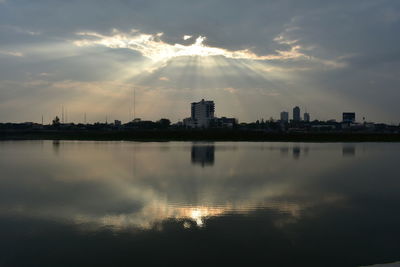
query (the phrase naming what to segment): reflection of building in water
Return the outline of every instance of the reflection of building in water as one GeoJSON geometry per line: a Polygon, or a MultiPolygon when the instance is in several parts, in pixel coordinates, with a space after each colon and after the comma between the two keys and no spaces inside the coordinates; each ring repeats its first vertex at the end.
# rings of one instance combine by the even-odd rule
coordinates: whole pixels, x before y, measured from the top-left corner
{"type": "Polygon", "coordinates": [[[294,146],[292,149],[292,155],[295,160],[300,159],[301,156],[303,158],[308,156],[310,149],[311,148],[307,146],[303,147],[298,146],[294,146]]]}
{"type": "Polygon", "coordinates": [[[293,151],[292,149],[293,154],[293,158],[298,159],[300,157],[300,153],[301,151],[300,147],[293,147],[293,151]]]}
{"type": "Polygon", "coordinates": [[[213,145],[192,145],[191,155],[191,159],[193,164],[200,164],[204,167],[206,165],[213,165],[214,163],[214,158],[215,146],[213,145]]]}
{"type": "Polygon", "coordinates": [[[281,155],[283,156],[287,156],[289,153],[289,147],[281,147],[280,150],[281,155]]]}
{"type": "Polygon", "coordinates": [[[344,145],[342,148],[342,156],[351,156],[349,157],[355,156],[356,150],[355,146],[353,145],[344,145]]]}
{"type": "Polygon", "coordinates": [[[307,156],[309,152],[310,148],[309,147],[305,147],[303,148],[304,156],[307,156]]]}
{"type": "Polygon", "coordinates": [[[60,141],[58,140],[53,140],[52,146],[53,144],[53,150],[57,156],[59,153],[60,145],[60,141]]]}

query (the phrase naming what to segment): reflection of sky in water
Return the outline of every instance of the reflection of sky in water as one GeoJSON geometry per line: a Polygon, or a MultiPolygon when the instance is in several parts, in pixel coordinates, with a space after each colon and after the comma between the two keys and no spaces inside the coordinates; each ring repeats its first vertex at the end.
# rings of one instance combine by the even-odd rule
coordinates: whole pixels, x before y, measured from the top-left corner
{"type": "Polygon", "coordinates": [[[68,220],[120,227],[134,226],[149,227],[155,222],[169,218],[182,219],[186,218],[195,221],[199,226],[203,226],[203,218],[235,212],[245,213],[258,208],[271,208],[298,216],[301,209],[314,203],[329,201],[341,201],[345,197],[335,192],[315,192],[309,193],[299,189],[305,187],[323,172],[338,168],[338,163],[345,166],[349,163],[341,158],[340,149],[335,146],[315,146],[314,152],[308,158],[309,145],[264,144],[208,143],[169,143],[163,144],[151,143],[45,142],[2,143],[3,167],[3,212],[13,212],[29,216],[48,217],[52,219],[68,220]],[[282,157],[281,150],[289,147],[293,152],[293,159],[282,157]],[[218,155],[218,164],[209,169],[197,168],[214,163],[214,152],[218,155]],[[321,161],[321,157],[328,157],[335,160],[321,161]],[[194,166],[189,165],[189,158],[194,166]]]}
{"type": "MultiPolygon", "coordinates": [[[[255,228],[263,234],[256,222],[270,223],[272,232],[280,231],[294,242],[300,232],[307,232],[312,239],[314,230],[321,234],[330,229],[317,229],[324,226],[331,227],[342,224],[341,229],[349,226],[352,230],[355,223],[362,232],[373,231],[367,220],[392,216],[390,223],[400,223],[398,216],[393,218],[394,203],[398,203],[399,182],[397,178],[397,160],[400,154],[400,145],[367,143],[349,144],[267,143],[192,143],[74,142],[45,142],[0,142],[0,167],[2,171],[0,182],[0,217],[5,218],[22,218],[26,220],[55,222],[93,231],[106,228],[115,231],[164,229],[167,220],[175,220],[185,232],[194,229],[212,230],[217,221],[229,229],[240,221],[244,228],[250,222],[256,224],[255,228]],[[350,218],[355,221],[341,221],[350,218]],[[354,219],[352,214],[360,217],[354,219]]],[[[392,233],[393,237],[400,237],[398,233],[392,233]]]]}
{"type": "MultiPolygon", "coordinates": [[[[53,219],[67,220],[119,227],[137,226],[142,227],[149,227],[156,222],[169,218],[194,220],[199,226],[203,226],[203,218],[237,212],[244,213],[260,208],[271,208],[281,212],[288,212],[295,218],[301,215],[301,209],[326,202],[345,202],[348,195],[337,188],[327,188],[333,176],[340,180],[343,173],[356,180],[363,171],[355,167],[375,162],[373,158],[384,153],[379,151],[377,146],[365,144],[357,145],[365,149],[352,162],[341,156],[350,153],[354,155],[355,146],[327,144],[239,143],[164,143],[84,142],[2,142],[2,212],[18,213],[25,216],[36,216],[53,219]],[[214,163],[214,154],[218,154],[218,162],[211,168],[197,168],[196,163],[201,167],[214,163]],[[285,157],[290,150],[294,157],[285,157]]],[[[387,150],[386,154],[397,152],[397,150],[387,150]]]]}

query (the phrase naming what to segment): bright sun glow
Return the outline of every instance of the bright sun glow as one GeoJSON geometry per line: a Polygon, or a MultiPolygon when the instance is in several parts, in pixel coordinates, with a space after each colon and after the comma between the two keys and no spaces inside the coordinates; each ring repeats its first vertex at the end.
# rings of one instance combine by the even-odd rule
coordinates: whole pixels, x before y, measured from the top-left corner
{"type": "MultiPolygon", "coordinates": [[[[163,33],[154,34],[145,34],[134,31],[130,33],[124,33],[117,30],[113,30],[112,35],[105,35],[94,32],[81,32],[77,33],[82,39],[74,41],[74,45],[81,46],[102,45],[111,48],[123,48],[133,50],[154,61],[165,61],[175,57],[192,56],[199,56],[203,57],[212,56],[222,56],[227,58],[236,59],[261,60],[281,60],[305,58],[307,56],[300,52],[301,46],[297,44],[297,40],[287,40],[282,37],[276,38],[275,41],[290,46],[290,49],[284,51],[276,50],[274,54],[266,55],[257,55],[249,49],[237,50],[232,50],[216,47],[210,47],[205,44],[206,37],[200,35],[191,45],[176,44],[172,45],[164,42],[161,39],[163,33]]],[[[190,39],[193,36],[185,35],[184,40],[190,39]]]]}

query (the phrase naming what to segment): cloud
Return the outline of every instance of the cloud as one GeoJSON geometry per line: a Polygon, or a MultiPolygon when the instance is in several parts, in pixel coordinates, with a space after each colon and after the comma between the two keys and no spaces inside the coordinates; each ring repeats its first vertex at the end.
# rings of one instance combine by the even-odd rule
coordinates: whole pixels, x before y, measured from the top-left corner
{"type": "Polygon", "coordinates": [[[3,55],[17,57],[22,57],[24,56],[23,53],[16,51],[10,51],[0,50],[0,55],[3,55]]]}
{"type": "Polygon", "coordinates": [[[268,60],[272,61],[304,59],[309,57],[301,52],[301,47],[296,41],[292,41],[279,37],[275,39],[279,43],[283,43],[289,46],[289,50],[276,50],[274,54],[262,55],[258,55],[249,49],[235,50],[231,50],[219,47],[213,47],[205,44],[206,37],[202,36],[198,36],[194,43],[189,45],[185,45],[177,43],[173,45],[160,40],[164,33],[152,34],[148,34],[136,32],[125,33],[118,30],[114,29],[111,35],[105,35],[95,32],[78,32],[77,35],[84,38],[72,42],[77,46],[83,47],[86,46],[100,45],[112,48],[124,48],[139,52],[144,56],[155,61],[165,61],[176,57],[189,56],[199,56],[203,57],[212,56],[222,56],[231,59],[260,60],[268,60]]]}
{"type": "Polygon", "coordinates": [[[41,73],[38,74],[38,75],[43,77],[46,76],[51,76],[52,74],[51,73],[43,72],[41,73]]]}
{"type": "Polygon", "coordinates": [[[0,30],[3,30],[12,31],[16,33],[25,34],[34,36],[35,35],[40,35],[41,33],[37,31],[34,31],[28,30],[18,26],[6,25],[0,25],[0,30]]]}
{"type": "Polygon", "coordinates": [[[167,77],[163,77],[165,76],[161,77],[160,76],[159,80],[164,81],[169,81],[169,78],[167,77]]]}
{"type": "Polygon", "coordinates": [[[232,87],[225,87],[227,88],[223,88],[223,90],[228,92],[232,94],[233,94],[237,93],[237,89],[236,89],[232,87]]]}

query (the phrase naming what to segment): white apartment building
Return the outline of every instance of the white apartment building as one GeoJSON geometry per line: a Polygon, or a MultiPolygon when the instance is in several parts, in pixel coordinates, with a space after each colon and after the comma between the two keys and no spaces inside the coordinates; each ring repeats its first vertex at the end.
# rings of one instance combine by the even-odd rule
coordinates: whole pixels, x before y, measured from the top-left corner
{"type": "Polygon", "coordinates": [[[203,99],[199,102],[195,102],[191,103],[191,117],[184,120],[184,122],[185,126],[193,128],[208,128],[210,124],[210,122],[215,119],[214,118],[215,105],[213,101],[206,101],[203,99]]]}

